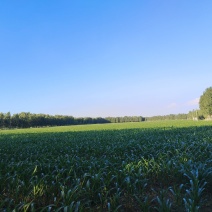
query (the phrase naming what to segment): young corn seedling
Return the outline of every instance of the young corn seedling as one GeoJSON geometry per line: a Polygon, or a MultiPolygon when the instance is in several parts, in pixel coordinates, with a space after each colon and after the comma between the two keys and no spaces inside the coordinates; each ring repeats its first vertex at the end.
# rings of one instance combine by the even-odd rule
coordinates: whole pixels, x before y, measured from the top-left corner
{"type": "Polygon", "coordinates": [[[181,206],[183,202],[182,190],[184,186],[182,183],[179,187],[175,186],[172,188],[171,186],[169,189],[173,196],[175,201],[176,206],[181,206]]]}
{"type": "Polygon", "coordinates": [[[147,212],[151,211],[152,206],[151,208],[151,202],[149,197],[147,196],[144,198],[143,199],[138,197],[137,195],[133,196],[136,198],[138,204],[140,209],[141,209],[142,212],[147,212]]]}
{"type": "Polygon", "coordinates": [[[204,180],[204,176],[201,176],[201,178],[203,179],[199,180],[199,172],[198,168],[191,171],[187,174],[185,173],[184,175],[190,179],[190,188],[186,190],[186,197],[183,199],[185,206],[186,211],[190,211],[194,212],[198,211],[201,206],[201,205],[203,202],[202,196],[204,189],[205,191],[205,185],[208,183],[204,180]]]}
{"type": "Polygon", "coordinates": [[[207,182],[200,183],[198,179],[193,179],[195,180],[190,180],[190,189],[187,189],[186,192],[187,195],[186,196],[183,200],[185,204],[186,211],[191,212],[189,211],[193,212],[198,211],[203,201],[202,198],[202,194],[205,189],[206,188],[204,188],[207,183],[207,182]]]}
{"type": "Polygon", "coordinates": [[[156,204],[157,202],[157,206],[154,208],[159,212],[170,212],[172,207],[172,203],[171,203],[170,199],[168,199],[166,198],[168,193],[168,190],[162,189],[159,193],[159,194],[155,199],[156,204]]]}

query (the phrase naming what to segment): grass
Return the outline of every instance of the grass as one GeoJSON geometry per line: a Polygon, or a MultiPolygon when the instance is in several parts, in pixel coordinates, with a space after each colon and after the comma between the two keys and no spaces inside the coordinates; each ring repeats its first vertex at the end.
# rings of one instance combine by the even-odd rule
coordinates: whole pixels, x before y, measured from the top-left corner
{"type": "Polygon", "coordinates": [[[35,128],[28,129],[0,130],[0,205],[1,211],[118,211],[210,211],[211,207],[212,173],[212,122],[178,121],[159,121],[157,122],[125,123],[121,124],[104,124],[63,127],[35,128]]]}

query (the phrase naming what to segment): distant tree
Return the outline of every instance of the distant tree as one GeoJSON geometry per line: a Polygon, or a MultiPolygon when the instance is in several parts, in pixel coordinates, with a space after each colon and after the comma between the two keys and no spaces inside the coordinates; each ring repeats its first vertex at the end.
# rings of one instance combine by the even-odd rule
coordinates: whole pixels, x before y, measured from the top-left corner
{"type": "Polygon", "coordinates": [[[19,114],[13,114],[13,116],[11,118],[11,123],[12,127],[19,127],[19,114]]]}
{"type": "Polygon", "coordinates": [[[0,113],[0,127],[3,128],[4,126],[4,113],[0,113]]]}
{"type": "Polygon", "coordinates": [[[210,87],[208,88],[204,91],[203,96],[202,94],[200,98],[199,105],[200,109],[204,115],[204,116],[209,117],[207,116],[212,117],[212,87],[210,87]]]}
{"type": "Polygon", "coordinates": [[[8,128],[12,127],[11,126],[11,116],[10,112],[7,112],[4,116],[4,126],[8,128]]]}

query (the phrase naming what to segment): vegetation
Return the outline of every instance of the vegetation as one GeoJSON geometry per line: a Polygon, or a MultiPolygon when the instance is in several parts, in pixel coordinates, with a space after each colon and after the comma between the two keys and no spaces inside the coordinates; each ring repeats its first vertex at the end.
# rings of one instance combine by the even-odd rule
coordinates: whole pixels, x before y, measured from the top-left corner
{"type": "Polygon", "coordinates": [[[150,121],[163,120],[184,120],[188,119],[188,114],[168,114],[170,115],[165,115],[161,116],[163,115],[157,116],[148,117],[144,120],[150,121]]]}
{"type": "Polygon", "coordinates": [[[200,110],[192,110],[194,111],[190,111],[187,116],[189,118],[187,119],[198,120],[204,120],[205,118],[203,112],[200,110]]]}
{"type": "Polygon", "coordinates": [[[106,117],[105,119],[111,123],[117,123],[132,122],[140,122],[145,121],[145,118],[141,116],[126,116],[122,117],[106,117]]]}
{"type": "MultiPolygon", "coordinates": [[[[72,116],[55,115],[55,116],[50,115],[46,114],[34,114],[27,112],[28,113],[24,112],[17,114],[15,114],[11,115],[9,111],[8,113],[0,113],[0,127],[1,129],[10,128],[27,128],[34,127],[57,126],[78,125],[91,124],[114,123],[136,122],[166,120],[181,120],[192,119],[193,115],[192,117],[189,112],[189,114],[173,114],[161,116],[145,117],[147,118],[140,116],[135,116],[113,117],[109,117],[103,118],[99,117],[95,118],[88,117],[82,118],[76,118],[72,116]]],[[[192,114],[194,114],[193,111],[192,114]]]]}
{"type": "Polygon", "coordinates": [[[205,117],[209,117],[212,118],[212,87],[210,87],[206,89],[203,94],[200,98],[200,102],[199,103],[200,109],[204,115],[205,117]]]}
{"type": "Polygon", "coordinates": [[[158,121],[154,122],[126,123],[119,124],[83,125],[68,127],[39,128],[8,130],[0,130],[0,205],[1,211],[109,211],[206,211],[210,211],[212,204],[211,194],[212,188],[212,122],[174,121],[158,121]]]}
{"type": "Polygon", "coordinates": [[[5,114],[4,113],[0,113],[0,128],[26,128],[33,127],[54,126],[63,126],[70,125],[87,124],[104,123],[108,123],[109,121],[100,117],[98,118],[92,118],[88,117],[84,118],[75,118],[72,116],[68,116],[56,115],[54,116],[46,114],[33,114],[28,112],[28,113],[23,112],[18,114],[13,114],[12,117],[9,112],[5,114]]]}
{"type": "Polygon", "coordinates": [[[134,122],[140,122],[145,120],[143,117],[139,116],[112,117],[102,118],[101,117],[93,118],[88,117],[82,118],[75,118],[72,116],[68,116],[56,115],[54,116],[46,114],[34,114],[27,112],[28,113],[23,112],[18,114],[14,114],[11,116],[10,112],[6,113],[0,113],[0,128],[22,128],[37,127],[52,126],[56,126],[77,125],[87,124],[108,123],[113,123],[134,122]]]}

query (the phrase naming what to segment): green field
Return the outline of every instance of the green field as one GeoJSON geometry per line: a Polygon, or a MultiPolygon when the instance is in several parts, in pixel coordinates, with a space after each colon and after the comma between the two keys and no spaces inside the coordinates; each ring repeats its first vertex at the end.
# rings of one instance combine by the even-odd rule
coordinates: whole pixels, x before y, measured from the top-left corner
{"type": "Polygon", "coordinates": [[[121,211],[211,211],[212,205],[212,121],[158,121],[154,122],[84,125],[72,126],[6,130],[0,130],[0,211],[121,211]]]}

